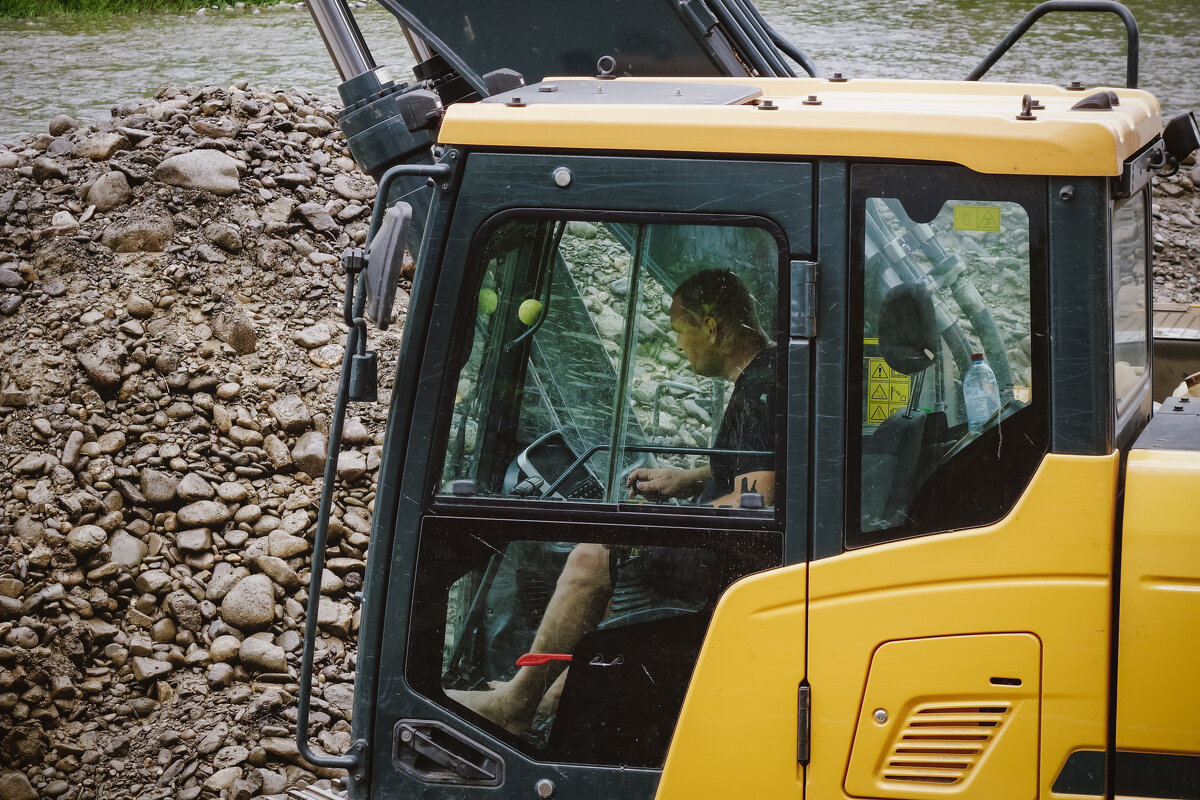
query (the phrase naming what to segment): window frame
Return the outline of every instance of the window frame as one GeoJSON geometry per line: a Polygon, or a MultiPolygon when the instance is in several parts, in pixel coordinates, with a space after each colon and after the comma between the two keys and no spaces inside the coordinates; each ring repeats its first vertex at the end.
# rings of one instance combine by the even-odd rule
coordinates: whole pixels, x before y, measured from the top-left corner
{"type": "MultiPolygon", "coordinates": [[[[957,165],[856,163],[850,169],[848,215],[846,390],[844,417],[846,444],[842,547],[852,550],[884,543],[993,524],[1007,516],[1032,479],[1043,456],[1051,450],[1051,418],[1049,229],[1044,177],[984,175],[957,165]],[[1029,221],[1029,269],[1031,402],[1005,422],[1027,414],[1017,435],[1028,434],[1027,450],[1016,454],[1013,462],[1024,466],[1020,479],[1008,486],[1008,498],[998,508],[975,519],[952,519],[943,524],[913,525],[911,520],[900,526],[865,532],[861,527],[863,450],[866,440],[861,431],[861,412],[865,388],[861,368],[865,349],[863,340],[866,285],[866,201],[872,198],[896,198],[910,211],[932,209],[933,217],[950,201],[1010,202],[1023,208],[1029,221]],[[921,185],[936,201],[905,202],[918,192],[921,185]]],[[[941,463],[924,486],[932,484],[947,465],[957,464],[961,458],[941,463]]],[[[989,432],[998,438],[998,426],[989,432]]],[[[982,444],[987,433],[973,444],[982,444]]]]}
{"type": "Polygon", "coordinates": [[[788,417],[787,362],[791,254],[785,228],[770,218],[759,214],[652,211],[521,206],[502,209],[480,221],[467,248],[456,315],[450,337],[430,445],[431,456],[424,493],[425,513],[469,514],[479,510],[519,509],[533,518],[605,514],[619,513],[624,518],[643,515],[657,519],[704,520],[707,526],[723,519],[732,524],[782,530],[786,516],[787,421],[788,417]],[[501,497],[460,497],[440,492],[452,427],[454,395],[469,352],[468,345],[474,333],[474,302],[487,265],[481,258],[492,233],[514,219],[601,223],[609,222],[636,225],[703,225],[758,228],[771,236],[777,245],[776,317],[773,325],[763,324],[777,348],[775,429],[777,433],[775,459],[776,489],[774,505],[766,511],[689,505],[563,501],[501,497]]]}

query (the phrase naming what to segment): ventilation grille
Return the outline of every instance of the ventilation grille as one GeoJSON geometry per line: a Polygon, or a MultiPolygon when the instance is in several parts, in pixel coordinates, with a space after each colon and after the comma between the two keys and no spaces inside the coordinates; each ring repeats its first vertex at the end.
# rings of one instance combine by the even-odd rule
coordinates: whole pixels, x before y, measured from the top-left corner
{"type": "Polygon", "coordinates": [[[949,786],[963,782],[984,757],[998,736],[1010,712],[1010,707],[1007,703],[975,706],[922,706],[910,716],[884,764],[881,779],[894,784],[928,784],[949,786]]]}

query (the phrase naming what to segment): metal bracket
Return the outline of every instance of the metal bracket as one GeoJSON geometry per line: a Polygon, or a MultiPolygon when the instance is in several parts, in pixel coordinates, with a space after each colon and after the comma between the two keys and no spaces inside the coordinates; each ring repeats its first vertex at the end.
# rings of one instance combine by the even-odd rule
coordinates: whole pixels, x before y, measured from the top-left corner
{"type": "Polygon", "coordinates": [[[790,336],[800,338],[811,338],[817,336],[817,303],[818,299],[817,286],[818,266],[816,262],[802,261],[792,261],[790,273],[791,290],[790,295],[790,336]]]}
{"type": "Polygon", "coordinates": [[[805,683],[798,685],[797,710],[797,763],[806,764],[810,761],[811,737],[811,687],[805,683]]]}

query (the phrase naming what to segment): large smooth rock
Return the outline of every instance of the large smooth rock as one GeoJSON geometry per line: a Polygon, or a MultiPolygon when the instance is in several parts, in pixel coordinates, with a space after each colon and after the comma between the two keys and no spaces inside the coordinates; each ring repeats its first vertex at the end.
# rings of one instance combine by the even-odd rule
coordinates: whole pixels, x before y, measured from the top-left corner
{"type": "Polygon", "coordinates": [[[136,680],[142,682],[155,679],[164,675],[172,670],[172,666],[170,662],[158,660],[150,657],[136,656],[131,659],[133,673],[136,680]]]}
{"type": "Polygon", "coordinates": [[[107,392],[119,387],[121,381],[123,364],[128,352],[125,346],[114,339],[105,338],[98,341],[92,346],[78,353],[77,357],[89,380],[100,392],[107,392]]]}
{"type": "Polygon", "coordinates": [[[244,631],[255,631],[267,628],[274,619],[274,584],[266,574],[253,574],[239,581],[225,596],[221,603],[220,616],[227,624],[244,631]]]}
{"type": "Polygon", "coordinates": [[[108,131],[92,135],[77,145],[74,149],[73,155],[79,158],[87,158],[93,160],[106,160],[112,158],[118,151],[130,149],[131,145],[127,137],[116,131],[108,131]]]}
{"type": "Polygon", "coordinates": [[[97,211],[106,212],[128,203],[132,196],[132,191],[125,175],[118,171],[112,171],[101,176],[92,184],[87,195],[87,202],[95,206],[97,211]]]}
{"type": "Polygon", "coordinates": [[[311,413],[304,401],[297,395],[289,394],[270,404],[268,409],[275,418],[283,430],[290,433],[299,433],[305,431],[311,424],[311,413]]]}
{"type": "Polygon", "coordinates": [[[203,623],[202,613],[198,601],[184,590],[178,590],[168,594],[164,602],[165,609],[178,623],[180,627],[193,633],[198,633],[203,623]]]}
{"type": "Polygon", "coordinates": [[[102,233],[101,242],[115,252],[163,252],[170,243],[174,235],[174,222],[171,216],[165,212],[154,208],[138,207],[128,212],[124,219],[114,222],[102,233]]]}
{"type": "Polygon", "coordinates": [[[313,477],[321,476],[324,470],[327,451],[327,440],[325,434],[318,431],[308,431],[299,437],[295,446],[292,451],[292,460],[297,469],[313,477]]]}
{"type": "Polygon", "coordinates": [[[215,490],[209,482],[195,473],[188,473],[179,481],[176,492],[179,498],[188,502],[203,500],[211,500],[215,494],[215,490]]]}
{"type": "Polygon", "coordinates": [[[209,500],[202,500],[185,506],[179,509],[177,516],[180,523],[190,527],[204,527],[224,524],[230,519],[231,513],[228,507],[221,503],[209,500]]]}
{"type": "Polygon", "coordinates": [[[226,154],[215,150],[203,149],[177,155],[167,159],[160,163],[155,171],[156,179],[168,184],[185,188],[205,190],[221,195],[229,195],[235,193],[239,186],[239,162],[226,154]]]}
{"type": "Polygon", "coordinates": [[[116,531],[109,541],[110,559],[112,563],[130,570],[136,569],[140,566],[148,551],[147,545],[140,539],[124,531],[116,531]]]}
{"type": "Polygon", "coordinates": [[[349,634],[352,621],[352,613],[350,609],[341,603],[326,597],[322,597],[319,602],[318,609],[318,624],[321,630],[345,638],[349,634]]]}
{"type": "Polygon", "coordinates": [[[257,348],[257,334],[248,316],[238,302],[226,303],[211,319],[211,328],[214,336],[230,345],[239,355],[245,355],[254,352],[257,348]]]}
{"type": "Polygon", "coordinates": [[[27,777],[21,772],[11,771],[0,776],[0,800],[38,800],[38,796],[27,777]]]}
{"type": "Polygon", "coordinates": [[[250,670],[269,672],[286,672],[287,668],[286,654],[283,648],[261,638],[251,636],[241,643],[239,654],[239,661],[250,670]]]}
{"type": "Polygon", "coordinates": [[[175,500],[178,481],[172,474],[149,468],[144,468],[140,475],[140,491],[150,505],[166,505],[175,500]]]}
{"type": "Polygon", "coordinates": [[[72,552],[85,555],[94,552],[107,542],[108,537],[104,529],[94,525],[80,525],[69,532],[66,539],[68,547],[72,552]]]}

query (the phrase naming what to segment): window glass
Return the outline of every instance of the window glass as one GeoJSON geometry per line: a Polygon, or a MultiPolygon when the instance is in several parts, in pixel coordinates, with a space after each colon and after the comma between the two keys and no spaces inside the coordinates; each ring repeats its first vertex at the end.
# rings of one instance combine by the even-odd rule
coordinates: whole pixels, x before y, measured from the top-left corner
{"type": "Polygon", "coordinates": [[[479,280],[471,306],[477,313],[457,380],[440,492],[446,494],[579,502],[772,507],[774,498],[777,295],[781,248],[770,232],[756,227],[521,217],[508,219],[486,232],[478,249],[479,280]]]}
{"type": "Polygon", "coordinates": [[[1117,413],[1118,417],[1137,395],[1137,391],[1149,377],[1146,368],[1148,361],[1147,318],[1146,304],[1148,263],[1146,243],[1146,213],[1144,197],[1140,194],[1129,199],[1115,212],[1113,224],[1112,259],[1114,303],[1115,369],[1114,376],[1117,413]]]}
{"type": "Polygon", "coordinates": [[[531,755],[545,760],[660,768],[712,610],[724,588],[739,577],[773,563],[753,537],[733,537],[728,532],[693,531],[682,546],[519,539],[497,544],[492,554],[452,581],[446,594],[445,629],[441,650],[440,688],[457,712],[465,713],[531,755]]]}
{"type": "Polygon", "coordinates": [[[861,375],[857,459],[857,530],[849,539],[862,543],[992,522],[1002,514],[1031,474],[1026,444],[1020,444],[1026,411],[1045,387],[1035,385],[1030,216],[1020,203],[1006,200],[950,199],[932,202],[934,191],[917,198],[866,196],[859,211],[863,310],[861,375]],[[987,488],[989,475],[999,482],[987,488]]]}

